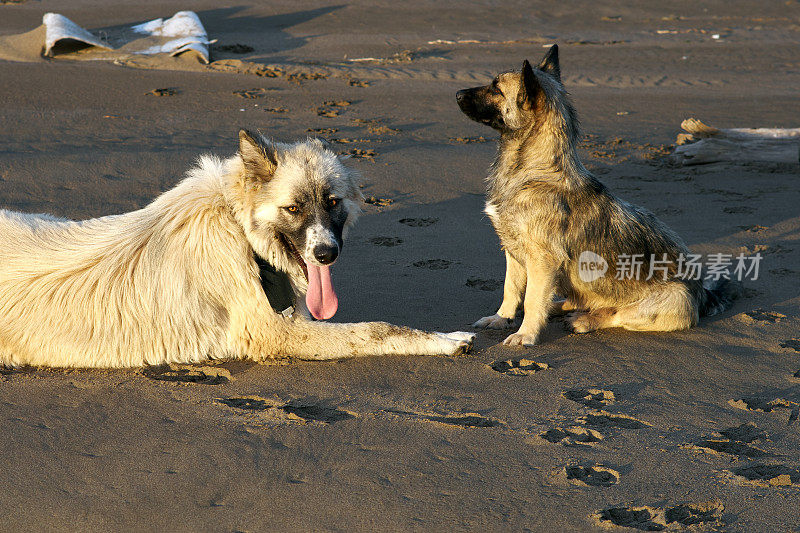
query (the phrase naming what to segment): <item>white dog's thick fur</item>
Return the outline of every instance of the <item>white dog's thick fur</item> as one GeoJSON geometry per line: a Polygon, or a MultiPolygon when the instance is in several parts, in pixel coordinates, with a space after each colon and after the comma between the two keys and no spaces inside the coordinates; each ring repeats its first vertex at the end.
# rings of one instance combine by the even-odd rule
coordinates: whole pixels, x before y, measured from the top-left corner
{"type": "Polygon", "coordinates": [[[305,307],[288,319],[273,311],[262,288],[253,252],[289,274],[295,292],[301,297],[307,286],[302,266],[280,242],[271,224],[281,200],[298,182],[315,180],[348,203],[347,225],[353,224],[361,198],[350,171],[316,139],[291,145],[271,144],[259,137],[257,153],[271,155],[257,176],[248,170],[247,152],[255,147],[244,131],[240,137],[240,153],[226,161],[204,156],[184,181],[143,209],[134,212],[78,222],[53,217],[0,211],[0,365],[29,365],[59,367],[126,367],[176,362],[195,362],[211,358],[250,358],[257,360],[284,356],[317,359],[386,354],[454,354],[468,349],[474,335],[466,333],[429,333],[379,322],[347,324],[314,322],[305,317],[305,307]]]}

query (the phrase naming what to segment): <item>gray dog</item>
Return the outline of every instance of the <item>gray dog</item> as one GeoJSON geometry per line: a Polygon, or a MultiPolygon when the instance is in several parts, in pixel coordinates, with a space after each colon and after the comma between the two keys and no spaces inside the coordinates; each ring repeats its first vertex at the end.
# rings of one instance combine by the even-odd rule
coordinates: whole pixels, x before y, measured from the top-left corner
{"type": "Polygon", "coordinates": [[[682,269],[688,250],[680,238],[650,212],[617,198],[583,166],[576,153],[580,125],[561,80],[557,45],[552,46],[536,69],[526,60],[521,71],[502,72],[489,85],[458,91],[457,102],[467,117],[500,131],[499,149],[488,176],[488,196],[485,210],[499,235],[507,261],[503,302],[496,314],[478,320],[474,327],[502,329],[512,326],[520,304],[524,305],[524,318],[518,331],[505,339],[507,345],[533,345],[552,311],[573,312],[568,321],[575,332],[581,333],[615,326],[638,331],[665,331],[685,329],[696,325],[700,316],[716,314],[726,308],[739,290],[739,285],[723,279],[706,288],[700,279],[691,279],[682,269]],[[637,260],[640,277],[618,272],[618,265],[631,258],[637,260]],[[564,302],[552,303],[556,294],[566,298],[564,302]]]}

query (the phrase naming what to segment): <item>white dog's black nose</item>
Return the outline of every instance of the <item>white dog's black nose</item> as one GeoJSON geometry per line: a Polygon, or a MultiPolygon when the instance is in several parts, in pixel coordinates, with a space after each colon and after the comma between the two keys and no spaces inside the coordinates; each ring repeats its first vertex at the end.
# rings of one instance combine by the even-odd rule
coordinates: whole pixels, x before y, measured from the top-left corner
{"type": "Polygon", "coordinates": [[[318,245],[313,249],[314,256],[317,261],[323,265],[332,263],[337,259],[339,251],[338,247],[334,246],[318,245]]]}

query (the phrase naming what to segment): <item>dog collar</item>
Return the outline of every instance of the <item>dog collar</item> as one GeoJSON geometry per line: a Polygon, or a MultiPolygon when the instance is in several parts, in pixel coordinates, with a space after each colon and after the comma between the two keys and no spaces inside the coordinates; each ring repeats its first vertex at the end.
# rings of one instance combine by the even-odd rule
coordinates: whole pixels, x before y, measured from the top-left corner
{"type": "Polygon", "coordinates": [[[266,295],[271,306],[275,311],[287,318],[292,316],[295,311],[295,294],[290,282],[288,274],[283,271],[277,269],[270,263],[261,258],[256,253],[255,260],[259,268],[261,285],[266,295]]]}

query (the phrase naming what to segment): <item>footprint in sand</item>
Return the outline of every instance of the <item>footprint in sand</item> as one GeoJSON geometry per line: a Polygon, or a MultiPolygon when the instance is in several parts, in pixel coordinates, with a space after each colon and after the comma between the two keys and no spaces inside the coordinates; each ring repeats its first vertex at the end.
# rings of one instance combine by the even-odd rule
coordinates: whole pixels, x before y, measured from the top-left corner
{"type": "Polygon", "coordinates": [[[733,207],[727,207],[723,208],[723,212],[729,214],[751,214],[755,212],[755,209],[750,207],[744,206],[737,206],[733,207]]]}
{"type": "Polygon", "coordinates": [[[526,376],[550,368],[546,363],[540,363],[527,359],[521,359],[517,361],[511,360],[501,360],[495,361],[488,366],[497,372],[507,375],[518,376],[526,376]]]}
{"type": "Polygon", "coordinates": [[[236,398],[219,399],[218,402],[235,408],[247,410],[264,410],[275,406],[268,400],[257,397],[234,397],[236,398]]]}
{"type": "Polygon", "coordinates": [[[214,366],[198,366],[173,364],[147,367],[141,373],[152,380],[165,381],[184,383],[192,383],[210,385],[218,385],[227,383],[232,380],[231,373],[225,368],[214,366]]]}
{"type": "Polygon", "coordinates": [[[475,277],[469,277],[465,284],[468,287],[473,288],[484,291],[495,291],[503,287],[503,281],[494,279],[483,279],[475,277]]]}
{"type": "Polygon", "coordinates": [[[318,402],[306,400],[293,400],[282,404],[263,398],[255,396],[248,397],[237,397],[218,399],[218,402],[233,408],[249,411],[270,411],[277,412],[278,418],[282,418],[281,414],[289,414],[288,420],[330,423],[337,422],[357,417],[354,413],[328,406],[318,402]]]}
{"type": "Polygon", "coordinates": [[[372,84],[368,81],[353,78],[349,78],[348,82],[350,86],[359,87],[368,87],[372,84]]]}
{"type": "Polygon", "coordinates": [[[369,132],[374,135],[395,135],[401,132],[401,130],[387,126],[383,123],[384,119],[363,119],[357,118],[352,120],[353,123],[359,125],[366,127],[369,132]]]}
{"type": "Polygon", "coordinates": [[[639,429],[650,427],[650,424],[626,415],[616,415],[603,411],[598,411],[576,419],[577,423],[582,424],[569,427],[555,427],[539,435],[544,440],[554,443],[559,443],[566,446],[575,446],[594,445],[605,437],[596,429],[612,429],[616,428],[627,429],[639,429]]]}
{"type": "Polygon", "coordinates": [[[331,118],[339,116],[343,108],[351,106],[351,102],[346,100],[341,100],[339,101],[333,100],[323,102],[323,104],[315,109],[317,115],[324,117],[331,118]]]}
{"type": "Polygon", "coordinates": [[[301,401],[292,401],[281,407],[282,410],[306,420],[328,423],[332,423],[356,417],[353,413],[312,403],[305,403],[301,401]]]}
{"type": "Polygon", "coordinates": [[[767,435],[763,430],[752,424],[746,423],[739,426],[725,429],[719,431],[719,434],[727,438],[732,441],[750,443],[756,440],[767,440],[767,435]]]}
{"type": "Polygon", "coordinates": [[[460,137],[450,138],[449,141],[456,144],[463,144],[484,143],[489,141],[481,136],[477,137],[460,137]]]}
{"type": "Polygon", "coordinates": [[[456,426],[468,428],[477,428],[504,427],[505,423],[496,419],[487,417],[474,413],[467,413],[448,415],[441,415],[420,413],[408,411],[390,409],[386,409],[385,412],[397,415],[402,415],[421,420],[438,423],[451,426],[456,426]]]}
{"type": "Polygon", "coordinates": [[[178,94],[181,92],[177,88],[171,87],[164,88],[160,88],[154,89],[144,94],[146,95],[163,97],[164,96],[173,96],[178,94]]]}
{"type": "Polygon", "coordinates": [[[607,522],[617,526],[648,531],[660,531],[666,529],[666,523],[660,510],[649,507],[613,507],[600,511],[593,516],[603,526],[607,522]]]}
{"type": "Polygon", "coordinates": [[[364,143],[375,142],[381,142],[379,141],[372,141],[368,139],[350,138],[331,138],[329,142],[340,144],[364,143]]]}
{"type": "MultiPolygon", "coordinates": [[[[749,318],[752,322],[773,323],[778,323],[787,316],[777,312],[764,310],[759,308],[749,312],[743,313],[743,315],[749,318]]],[[[800,341],[798,341],[798,347],[800,350],[800,341]]]]}
{"type": "Polygon", "coordinates": [[[654,213],[659,216],[673,216],[678,215],[683,213],[682,209],[675,207],[666,207],[654,209],[654,213]]]}
{"type": "Polygon", "coordinates": [[[744,254],[750,256],[755,256],[756,254],[767,255],[782,255],[790,253],[794,250],[793,249],[787,248],[779,244],[775,245],[760,244],[756,244],[752,246],[743,246],[739,248],[739,251],[744,254]]]}
{"type": "Polygon", "coordinates": [[[318,72],[297,72],[286,75],[287,81],[288,81],[297,85],[302,85],[303,82],[307,80],[313,80],[326,79],[330,76],[328,73],[318,72]]]}
{"type": "Polygon", "coordinates": [[[352,148],[352,149],[344,151],[339,152],[340,155],[348,156],[355,159],[366,159],[374,162],[374,158],[379,154],[373,149],[368,149],[352,148]]]}
{"type": "Polygon", "coordinates": [[[711,522],[716,524],[720,524],[720,519],[724,510],[722,503],[718,501],[695,503],[679,505],[668,509],[664,513],[667,524],[676,523],[685,526],[711,522]]]}
{"type": "Polygon", "coordinates": [[[582,446],[592,446],[604,439],[603,435],[595,430],[579,426],[573,426],[569,427],[554,427],[538,436],[551,443],[556,443],[571,447],[582,446]]]}
{"type": "Polygon", "coordinates": [[[715,526],[722,525],[721,518],[725,507],[718,501],[682,504],[665,509],[646,506],[636,507],[612,507],[598,512],[593,516],[601,525],[605,526],[607,522],[618,526],[647,531],[660,531],[677,526],[690,526],[698,524],[705,524],[715,526]]]}
{"type": "Polygon", "coordinates": [[[614,403],[617,400],[613,391],[591,388],[593,389],[578,388],[580,389],[573,389],[563,392],[563,396],[567,399],[584,405],[593,409],[601,409],[614,403]]]}
{"type": "Polygon", "coordinates": [[[766,440],[767,436],[765,432],[754,425],[748,423],[718,431],[723,439],[705,439],[695,442],[691,446],[717,452],[736,456],[749,458],[762,457],[770,455],[768,452],[748,445],[757,440],[766,440]]]}
{"type": "Polygon", "coordinates": [[[620,478],[619,472],[613,469],[601,465],[585,466],[578,465],[565,467],[565,472],[568,480],[574,480],[579,483],[584,485],[591,486],[607,487],[618,483],[620,478]]]}
{"type": "Polygon", "coordinates": [[[379,237],[374,237],[369,240],[370,243],[377,246],[392,247],[398,246],[404,242],[402,238],[381,236],[379,237]]]}
{"type": "Polygon", "coordinates": [[[367,204],[373,205],[377,207],[387,207],[393,203],[393,199],[388,198],[384,198],[373,196],[369,196],[364,199],[364,202],[367,204]]]}
{"type": "Polygon", "coordinates": [[[587,414],[577,420],[589,426],[603,428],[641,429],[652,426],[650,424],[626,415],[616,415],[602,411],[598,411],[600,412],[587,414]]]}
{"type": "Polygon", "coordinates": [[[256,88],[249,89],[245,89],[233,91],[233,94],[242,98],[251,99],[262,98],[266,96],[268,90],[274,90],[276,89],[256,88]]]}
{"type": "Polygon", "coordinates": [[[225,45],[214,45],[213,49],[221,52],[240,55],[250,53],[254,51],[254,48],[248,45],[237,43],[225,45]]]}
{"type": "Polygon", "coordinates": [[[307,132],[316,134],[321,135],[330,135],[334,134],[339,131],[338,130],[337,128],[310,128],[306,130],[307,132]]]}
{"type": "Polygon", "coordinates": [[[448,260],[440,259],[432,259],[428,260],[423,260],[412,263],[412,266],[419,268],[423,268],[431,270],[443,270],[448,268],[453,262],[448,260]]]}
{"type": "Polygon", "coordinates": [[[782,348],[786,348],[796,350],[794,351],[800,352],[800,339],[794,338],[783,341],[780,345],[782,348]]]}
{"type": "Polygon", "coordinates": [[[746,483],[762,486],[781,486],[800,485],[800,470],[780,464],[771,464],[758,463],[740,467],[730,470],[733,474],[742,478],[746,483]]]}
{"type": "Polygon", "coordinates": [[[698,448],[740,457],[755,458],[771,455],[767,452],[744,443],[728,440],[700,440],[693,444],[698,448]]]}
{"type": "Polygon", "coordinates": [[[763,292],[752,288],[753,287],[744,287],[743,293],[742,294],[742,298],[746,299],[750,299],[755,298],[764,294],[763,292]]]}
{"type": "Polygon", "coordinates": [[[760,225],[748,225],[744,226],[739,226],[739,230],[740,229],[744,231],[755,233],[758,233],[766,230],[770,228],[769,227],[760,225]]]}
{"type": "Polygon", "coordinates": [[[800,402],[790,400],[783,398],[768,399],[763,397],[750,397],[737,400],[728,400],[730,405],[738,409],[768,413],[776,409],[786,409],[790,411],[787,423],[790,425],[798,420],[800,416],[800,402]]]}
{"type": "Polygon", "coordinates": [[[439,219],[435,217],[428,217],[426,218],[404,218],[399,220],[398,222],[405,225],[412,227],[425,227],[430,226],[437,223],[439,219]]]}

